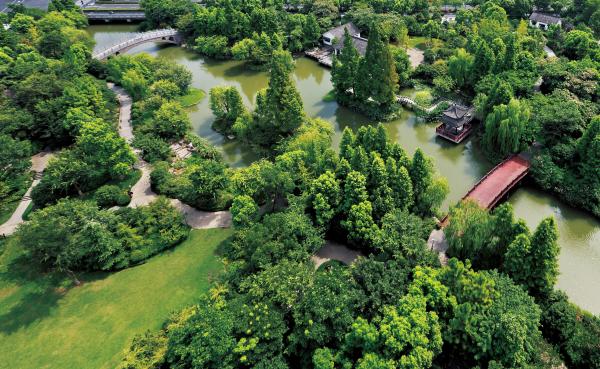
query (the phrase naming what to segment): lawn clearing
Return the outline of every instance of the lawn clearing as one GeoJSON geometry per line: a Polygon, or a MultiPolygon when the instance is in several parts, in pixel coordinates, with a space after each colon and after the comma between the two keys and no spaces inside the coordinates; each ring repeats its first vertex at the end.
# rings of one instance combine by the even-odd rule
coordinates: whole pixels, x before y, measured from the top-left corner
{"type": "MultiPolygon", "coordinates": [[[[428,47],[428,41],[429,41],[427,37],[417,36],[419,37],[412,37],[412,35],[409,39],[408,43],[408,47],[411,48],[416,48],[425,51],[428,47]]],[[[443,41],[435,38],[434,37],[431,41],[431,48],[435,49],[443,46],[443,41]]]]}
{"type": "Polygon", "coordinates": [[[184,108],[185,107],[190,107],[196,105],[202,101],[205,97],[206,96],[206,92],[204,90],[191,87],[190,86],[188,94],[185,95],[178,98],[178,100],[184,108]]]}
{"type": "Polygon", "coordinates": [[[129,344],[134,335],[149,330],[158,330],[170,313],[196,301],[197,297],[209,288],[209,278],[220,272],[221,266],[215,256],[215,250],[232,234],[232,230],[222,229],[193,230],[186,241],[173,249],[151,258],[144,264],[114,273],[95,273],[80,276],[85,283],[78,287],[71,287],[71,281],[63,275],[39,273],[22,258],[22,252],[14,240],[8,240],[5,245],[0,245],[0,368],[36,369],[47,368],[113,368],[119,363],[123,351],[129,344]]]}

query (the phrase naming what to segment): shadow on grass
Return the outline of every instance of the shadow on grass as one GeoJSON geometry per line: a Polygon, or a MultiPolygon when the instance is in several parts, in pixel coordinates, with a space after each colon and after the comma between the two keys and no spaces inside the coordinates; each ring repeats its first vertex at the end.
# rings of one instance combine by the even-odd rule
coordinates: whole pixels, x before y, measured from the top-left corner
{"type": "MultiPolygon", "coordinates": [[[[14,285],[25,292],[18,293],[18,301],[0,315],[0,332],[8,335],[48,316],[61,298],[66,295],[71,288],[76,287],[73,282],[65,273],[47,272],[38,264],[34,262],[24,253],[15,257],[0,268],[0,283],[14,285]]],[[[103,278],[109,273],[94,273],[79,277],[81,282],[86,283],[103,278]]]]}

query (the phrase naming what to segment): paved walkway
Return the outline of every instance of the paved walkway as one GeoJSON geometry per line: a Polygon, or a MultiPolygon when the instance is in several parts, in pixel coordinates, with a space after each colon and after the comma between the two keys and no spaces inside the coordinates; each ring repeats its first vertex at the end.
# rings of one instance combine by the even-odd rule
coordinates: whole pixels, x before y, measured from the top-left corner
{"type": "Polygon", "coordinates": [[[547,57],[550,58],[554,58],[556,57],[556,53],[550,48],[548,46],[544,46],[544,52],[545,52],[547,57]]]}
{"type": "Polygon", "coordinates": [[[348,265],[352,264],[359,256],[363,256],[360,252],[353,250],[349,249],[347,246],[337,243],[331,241],[327,241],[325,246],[316,252],[311,258],[315,265],[315,268],[319,268],[323,264],[328,261],[332,260],[336,260],[348,265]]]}
{"type": "MultiPolygon", "coordinates": [[[[185,217],[187,224],[194,229],[227,228],[232,225],[231,216],[230,211],[208,212],[200,211],[184,203],[177,199],[171,199],[171,204],[182,212],[185,217]]],[[[152,191],[150,178],[151,168],[149,164],[140,158],[139,152],[135,151],[139,161],[134,165],[143,172],[140,180],[131,188],[132,196],[129,207],[135,207],[147,205],[156,199],[158,195],[152,191]]],[[[108,83],[109,88],[113,90],[117,96],[120,105],[119,124],[119,134],[130,143],[133,139],[133,129],[131,125],[131,111],[132,101],[130,97],[123,88],[108,83]]]]}
{"type": "Polygon", "coordinates": [[[435,230],[431,233],[427,242],[429,249],[434,252],[438,253],[438,257],[442,266],[447,265],[448,259],[446,253],[449,246],[446,239],[443,229],[438,229],[440,230],[435,230]]]}
{"type": "Polygon", "coordinates": [[[407,51],[411,64],[413,68],[416,68],[424,62],[424,53],[422,50],[415,48],[409,48],[407,51]]]}
{"type": "Polygon", "coordinates": [[[54,155],[50,152],[42,152],[32,156],[32,165],[31,170],[35,172],[35,176],[31,185],[23,197],[18,206],[10,218],[4,224],[0,225],[0,235],[5,235],[7,236],[13,234],[18,226],[19,225],[24,222],[23,217],[26,210],[32,202],[31,195],[32,189],[40,182],[42,174],[46,167],[50,158],[54,155]]]}

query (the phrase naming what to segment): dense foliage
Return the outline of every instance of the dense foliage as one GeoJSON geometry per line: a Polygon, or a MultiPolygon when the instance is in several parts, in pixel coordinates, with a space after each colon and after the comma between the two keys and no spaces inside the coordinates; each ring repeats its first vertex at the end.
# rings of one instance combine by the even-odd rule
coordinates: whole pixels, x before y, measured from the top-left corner
{"type": "Polygon", "coordinates": [[[51,268],[67,272],[121,269],[140,262],[151,256],[184,240],[187,236],[188,230],[179,211],[171,206],[166,199],[159,199],[145,207],[125,208],[115,211],[99,209],[95,203],[77,200],[63,199],[56,204],[34,212],[29,222],[19,228],[16,236],[23,247],[28,250],[32,260],[39,262],[51,268]]]}

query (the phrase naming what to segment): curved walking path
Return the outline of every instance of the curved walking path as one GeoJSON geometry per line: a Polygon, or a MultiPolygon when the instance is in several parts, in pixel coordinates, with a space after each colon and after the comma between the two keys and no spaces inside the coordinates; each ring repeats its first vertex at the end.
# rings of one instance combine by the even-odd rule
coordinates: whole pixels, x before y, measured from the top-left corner
{"type": "Polygon", "coordinates": [[[16,209],[8,220],[0,226],[0,234],[5,236],[12,235],[20,224],[24,222],[23,217],[24,213],[32,202],[31,193],[33,189],[40,181],[43,173],[50,159],[54,155],[50,152],[42,152],[32,156],[32,165],[31,170],[35,172],[34,180],[29,188],[22,198],[16,209]]]}
{"type": "Polygon", "coordinates": [[[311,260],[314,262],[316,270],[317,269],[326,262],[332,260],[336,260],[348,265],[352,264],[359,257],[363,256],[359,251],[349,249],[347,246],[341,244],[330,241],[326,241],[326,245],[320,249],[314,254],[311,256],[311,260]]]}
{"type": "MultiPolygon", "coordinates": [[[[207,212],[198,210],[176,199],[169,200],[173,206],[181,211],[185,218],[186,222],[191,228],[198,229],[221,228],[227,228],[231,226],[231,214],[229,211],[207,212]]],[[[139,155],[139,151],[135,150],[138,161],[134,167],[141,170],[142,176],[138,181],[131,189],[132,195],[129,207],[135,207],[147,205],[156,199],[158,195],[152,191],[150,177],[151,169],[149,164],[141,159],[139,155]]],[[[129,143],[133,140],[133,129],[131,125],[131,110],[132,102],[131,98],[124,89],[109,82],[108,86],[117,96],[120,105],[119,120],[119,135],[129,143]]]]}

